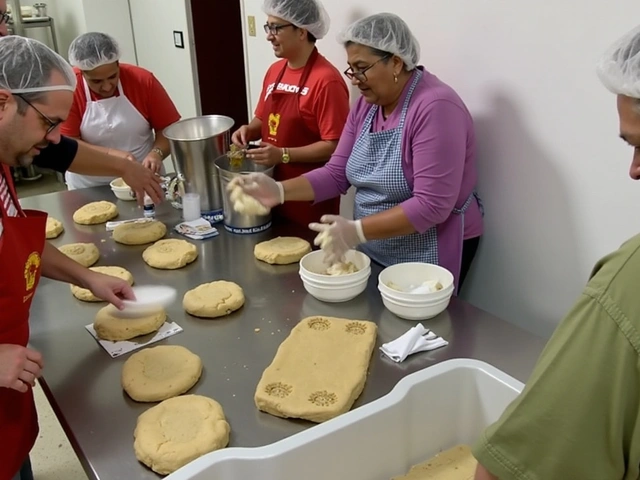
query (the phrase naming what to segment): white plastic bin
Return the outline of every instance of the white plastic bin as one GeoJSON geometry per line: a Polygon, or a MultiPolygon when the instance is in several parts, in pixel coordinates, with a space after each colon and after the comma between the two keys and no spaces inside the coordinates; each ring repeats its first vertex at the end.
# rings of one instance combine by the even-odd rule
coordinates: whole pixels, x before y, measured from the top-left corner
{"type": "Polygon", "coordinates": [[[477,440],[483,429],[496,420],[508,405],[522,390],[523,384],[486,363],[467,359],[458,359],[443,362],[403,378],[388,395],[329,421],[267,446],[255,448],[229,448],[210,453],[194,461],[168,476],[166,480],[314,480],[338,479],[361,480],[388,480],[393,476],[405,474],[411,466],[427,460],[439,452],[459,444],[471,445],[477,440]]]}

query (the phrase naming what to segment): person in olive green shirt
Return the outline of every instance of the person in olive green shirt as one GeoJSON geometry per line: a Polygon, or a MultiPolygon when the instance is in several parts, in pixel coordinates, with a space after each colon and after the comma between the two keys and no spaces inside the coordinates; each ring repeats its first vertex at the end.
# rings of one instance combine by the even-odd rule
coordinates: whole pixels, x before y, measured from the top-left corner
{"type": "MultiPolygon", "coordinates": [[[[625,243],[620,249],[604,258],[597,264],[587,285],[576,303],[554,333],[541,355],[534,371],[523,392],[506,410],[500,419],[486,430],[473,451],[479,463],[474,480],[636,480],[640,478],[640,234],[625,243]]],[[[629,174],[634,180],[640,179],[640,28],[636,28],[613,45],[598,64],[598,74],[603,84],[617,96],[621,138],[635,148],[629,174]]]]}

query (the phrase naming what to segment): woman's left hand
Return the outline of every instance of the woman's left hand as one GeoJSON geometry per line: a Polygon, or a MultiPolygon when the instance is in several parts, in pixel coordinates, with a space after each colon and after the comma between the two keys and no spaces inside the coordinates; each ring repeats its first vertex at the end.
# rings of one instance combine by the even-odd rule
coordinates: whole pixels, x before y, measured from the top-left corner
{"type": "Polygon", "coordinates": [[[282,158],[283,152],[282,148],[276,147],[270,144],[261,141],[259,148],[247,150],[246,157],[258,164],[269,167],[274,166],[282,162],[282,158]]]}

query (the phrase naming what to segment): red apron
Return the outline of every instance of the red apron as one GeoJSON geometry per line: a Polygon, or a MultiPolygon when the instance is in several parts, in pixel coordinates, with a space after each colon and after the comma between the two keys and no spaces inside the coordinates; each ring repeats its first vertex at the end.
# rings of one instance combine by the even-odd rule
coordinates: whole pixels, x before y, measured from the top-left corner
{"type": "MultiPolygon", "coordinates": [[[[3,226],[3,231],[0,237],[0,263],[2,270],[0,277],[0,344],[14,344],[26,346],[29,338],[29,310],[40,275],[41,255],[45,245],[46,213],[35,211],[21,211],[9,167],[3,165],[0,174],[3,175],[14,203],[19,212],[17,217],[10,217],[4,207],[4,203],[0,197],[0,210],[3,226]]],[[[2,447],[0,447],[0,480],[10,479],[16,474],[27,457],[37,438],[38,427],[36,410],[31,387],[25,394],[11,389],[0,387],[0,435],[2,447]]]]}
{"type": "MultiPolygon", "coordinates": [[[[319,55],[315,48],[306,65],[298,85],[299,92],[294,94],[276,90],[277,86],[281,81],[287,68],[286,62],[277,78],[272,92],[265,101],[264,110],[267,114],[262,123],[262,137],[263,141],[278,147],[294,148],[306,146],[321,141],[320,132],[308,126],[299,109],[299,94],[306,82],[319,55]]],[[[282,218],[300,225],[306,228],[309,223],[318,221],[323,214],[339,214],[340,197],[314,204],[307,202],[288,202],[275,208],[274,215],[278,218],[282,218]]],[[[322,163],[279,163],[274,170],[274,178],[279,181],[295,178],[302,174],[320,167],[322,163]]]]}

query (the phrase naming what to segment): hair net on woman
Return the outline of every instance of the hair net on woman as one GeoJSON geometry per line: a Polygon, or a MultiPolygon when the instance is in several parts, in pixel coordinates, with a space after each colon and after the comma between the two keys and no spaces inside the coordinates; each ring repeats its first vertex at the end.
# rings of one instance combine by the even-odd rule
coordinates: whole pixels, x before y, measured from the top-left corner
{"type": "Polygon", "coordinates": [[[411,70],[415,68],[419,60],[420,54],[420,47],[418,42],[411,32],[407,24],[397,15],[389,13],[380,13],[363,18],[349,25],[339,36],[339,41],[344,44],[351,42],[367,46],[396,55],[403,60],[406,70],[411,70]]]}
{"type": "Polygon", "coordinates": [[[19,36],[8,36],[0,38],[0,88],[8,90],[15,94],[23,94],[29,100],[35,99],[45,92],[63,90],[74,91],[76,86],[76,76],[71,67],[64,58],[39,41],[19,36]],[[59,84],[51,85],[53,72],[58,72],[62,78],[59,84]]]}
{"type": "Polygon", "coordinates": [[[328,14],[319,0],[264,0],[263,9],[265,14],[281,18],[291,23],[297,27],[305,29],[317,39],[323,38],[329,30],[330,22],[328,14]]]}
{"type": "Polygon", "coordinates": [[[78,36],[71,44],[69,48],[69,63],[83,71],[89,71],[104,65],[116,62],[120,59],[121,54],[119,46],[116,40],[112,37],[106,34],[98,32],[90,32],[78,36]]]}
{"type": "Polygon", "coordinates": [[[601,58],[597,65],[597,73],[603,85],[613,93],[630,97],[640,99],[640,25],[626,34],[612,45],[601,58]]]}

